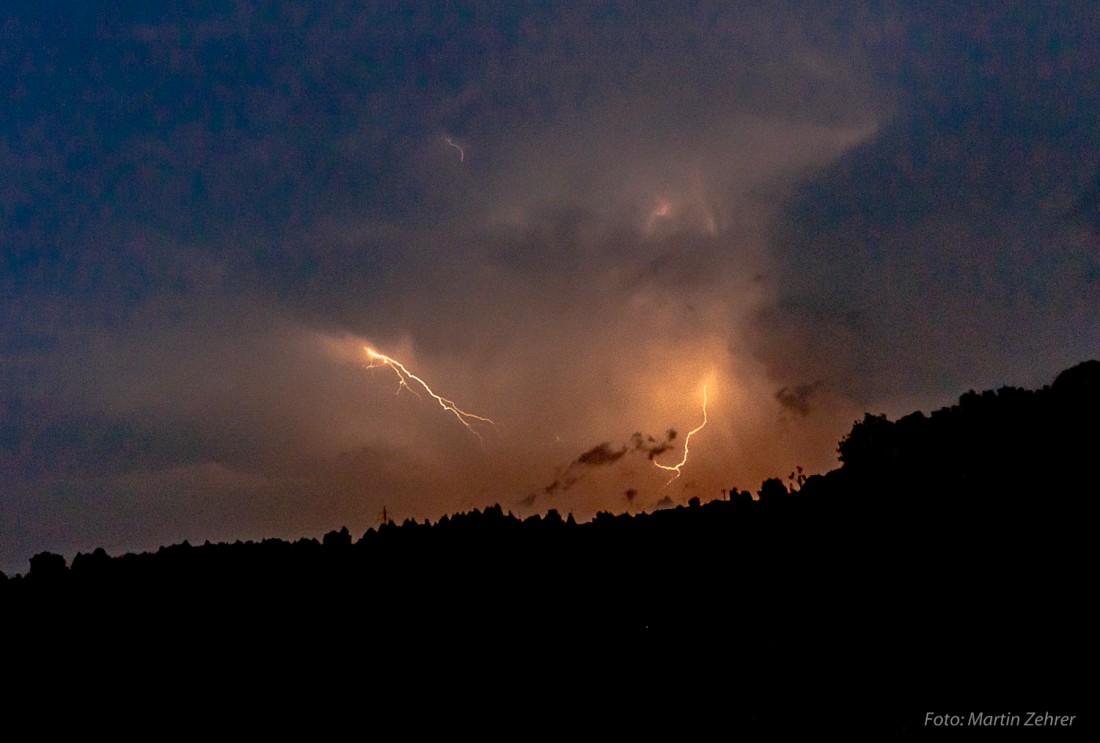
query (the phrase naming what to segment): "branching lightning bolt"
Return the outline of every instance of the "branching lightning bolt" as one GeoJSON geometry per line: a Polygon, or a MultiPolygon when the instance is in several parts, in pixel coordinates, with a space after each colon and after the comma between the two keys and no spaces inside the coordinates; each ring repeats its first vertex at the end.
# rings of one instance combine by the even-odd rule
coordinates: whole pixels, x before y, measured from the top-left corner
{"type": "Polygon", "coordinates": [[[450,146],[454,148],[459,152],[460,156],[460,162],[464,162],[464,151],[462,147],[458,145],[449,137],[444,137],[445,142],[450,146]]]}
{"type": "Polygon", "coordinates": [[[481,435],[471,424],[481,423],[496,426],[495,422],[488,418],[465,411],[458,407],[454,402],[435,393],[424,380],[409,371],[404,365],[392,358],[378,352],[369,347],[364,347],[365,353],[370,361],[366,368],[372,368],[380,366],[387,366],[395,372],[399,380],[398,393],[404,388],[418,397],[421,396],[409,384],[409,380],[413,380],[435,399],[444,410],[451,413],[482,443],[484,441],[481,435]]]}
{"type": "Polygon", "coordinates": [[[689,432],[685,437],[683,454],[679,463],[673,466],[664,465],[659,463],[654,460],[654,464],[658,467],[664,470],[675,472],[671,479],[665,485],[670,484],[682,474],[681,469],[687,462],[689,451],[689,443],[692,436],[704,428],[707,422],[707,414],[706,410],[707,402],[707,385],[703,386],[703,422],[697,427],[689,432]]]}

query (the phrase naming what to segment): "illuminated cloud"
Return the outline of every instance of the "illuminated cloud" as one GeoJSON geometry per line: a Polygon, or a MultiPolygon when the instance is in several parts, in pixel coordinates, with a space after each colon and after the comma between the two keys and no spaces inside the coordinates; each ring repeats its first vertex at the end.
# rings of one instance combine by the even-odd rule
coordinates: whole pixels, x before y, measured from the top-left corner
{"type": "Polygon", "coordinates": [[[499,502],[540,510],[548,481],[557,507],[583,518],[602,508],[650,508],[805,467],[811,473],[835,464],[835,442],[862,413],[942,404],[969,387],[1045,383],[1056,371],[1095,353],[1100,332],[1100,259],[1096,235],[1098,85],[1090,50],[1097,23],[1066,4],[1021,8],[981,2],[963,25],[950,3],[917,12],[889,3],[738,5],[706,2],[670,13],[668,4],[512,4],[493,12],[462,2],[428,13],[413,3],[334,3],[312,13],[166,14],[95,9],[64,24],[35,9],[3,10],[0,79],[9,81],[0,122],[0,242],[13,248],[0,268],[0,466],[0,570],[22,570],[34,551],[145,547],[171,541],[366,530],[382,511],[422,519],[499,502]],[[430,405],[369,376],[361,350],[368,343],[498,427],[479,441],[430,405]],[[652,462],[672,455],[686,436],[624,438],[629,431],[691,431],[699,424],[700,379],[715,397],[682,476],[673,483],[652,462]]]}

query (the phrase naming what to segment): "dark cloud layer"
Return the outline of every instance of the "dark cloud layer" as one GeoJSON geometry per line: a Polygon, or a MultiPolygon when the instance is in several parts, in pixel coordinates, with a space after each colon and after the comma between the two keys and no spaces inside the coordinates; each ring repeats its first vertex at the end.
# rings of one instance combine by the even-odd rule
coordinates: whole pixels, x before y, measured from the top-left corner
{"type": "Polygon", "coordinates": [[[779,220],[775,243],[778,301],[761,313],[761,352],[775,374],[794,380],[818,371],[857,399],[921,390],[942,392],[962,386],[998,384],[1007,378],[1035,384],[1097,350],[1100,298],[1100,246],[1085,214],[1095,214],[1095,183],[1100,162],[1097,140],[1097,77],[1099,17],[1061,4],[1010,4],[966,14],[932,8],[907,22],[912,46],[901,49],[899,110],[878,134],[799,186],[779,220]]]}
{"type": "Polygon", "coordinates": [[[148,548],[167,541],[366,528],[381,510],[423,518],[498,501],[516,503],[577,452],[630,431],[690,430],[699,424],[702,384],[710,391],[710,424],[692,440],[692,459],[671,486],[652,463],[672,439],[588,451],[596,464],[554,504],[585,516],[599,508],[646,507],[753,482],[803,463],[810,472],[830,465],[836,440],[862,411],[942,404],[969,387],[1045,383],[1060,369],[1100,352],[1100,160],[1096,142],[1100,17],[1077,3],[980,3],[961,14],[956,4],[783,2],[747,5],[640,3],[254,3],[241,0],[164,8],[134,3],[8,5],[0,11],[0,385],[0,566],[21,571],[33,551],[148,548]],[[432,401],[394,393],[391,376],[363,368],[367,343],[401,360],[449,399],[499,424],[483,446],[432,401]]]}
{"type": "Polygon", "coordinates": [[[793,387],[784,387],[775,392],[775,399],[784,407],[802,416],[808,415],[812,411],[814,397],[821,389],[820,381],[808,384],[797,385],[793,387]]]}

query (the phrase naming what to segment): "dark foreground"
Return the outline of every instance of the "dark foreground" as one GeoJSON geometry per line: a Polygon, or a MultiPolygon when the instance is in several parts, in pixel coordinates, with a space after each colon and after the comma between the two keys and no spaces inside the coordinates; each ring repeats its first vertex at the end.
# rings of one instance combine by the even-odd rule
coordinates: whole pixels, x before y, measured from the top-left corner
{"type": "Polygon", "coordinates": [[[777,479],[765,483],[757,496],[734,492],[731,499],[635,517],[603,515],[581,526],[552,514],[520,521],[493,508],[428,524],[386,525],[354,542],[345,530],[311,541],[163,547],[158,553],[110,558],[101,551],[66,562],[50,554],[35,556],[29,576],[0,582],[7,701],[18,719],[22,700],[45,700],[61,713],[36,717],[41,728],[74,722],[107,729],[138,716],[158,721],[163,731],[186,727],[250,732],[301,724],[312,730],[372,730],[377,725],[527,733],[548,727],[604,734],[670,728],[682,737],[736,738],[740,733],[873,731],[892,738],[1007,732],[1039,741],[1095,732],[1096,611],[1095,464],[1100,445],[1100,362],[1068,369],[1049,388],[966,394],[953,408],[891,422],[868,415],[841,444],[842,467],[789,493],[777,479]]]}

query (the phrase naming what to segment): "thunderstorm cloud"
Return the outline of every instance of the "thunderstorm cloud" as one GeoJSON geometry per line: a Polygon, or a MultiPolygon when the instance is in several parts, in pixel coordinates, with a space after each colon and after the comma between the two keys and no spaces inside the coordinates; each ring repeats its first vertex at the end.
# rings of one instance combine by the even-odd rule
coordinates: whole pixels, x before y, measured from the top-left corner
{"type": "Polygon", "coordinates": [[[804,467],[811,474],[835,466],[835,443],[865,410],[894,414],[950,403],[961,391],[1010,384],[1037,386],[1100,348],[1100,77],[1096,74],[1100,17],[1079,3],[930,3],[520,2],[259,4],[91,5],[66,1],[0,7],[0,247],[0,570],[23,573],[34,552],[153,549],[164,543],[365,531],[381,513],[424,519],[501,502],[537,512],[545,495],[580,519],[609,508],[652,509],[804,467]],[[394,392],[393,375],[366,368],[365,345],[399,361],[461,407],[498,423],[483,445],[431,400],[394,392]],[[671,434],[616,443],[629,431],[692,430],[706,384],[709,424],[674,484],[653,463],[681,445],[671,434]]]}

